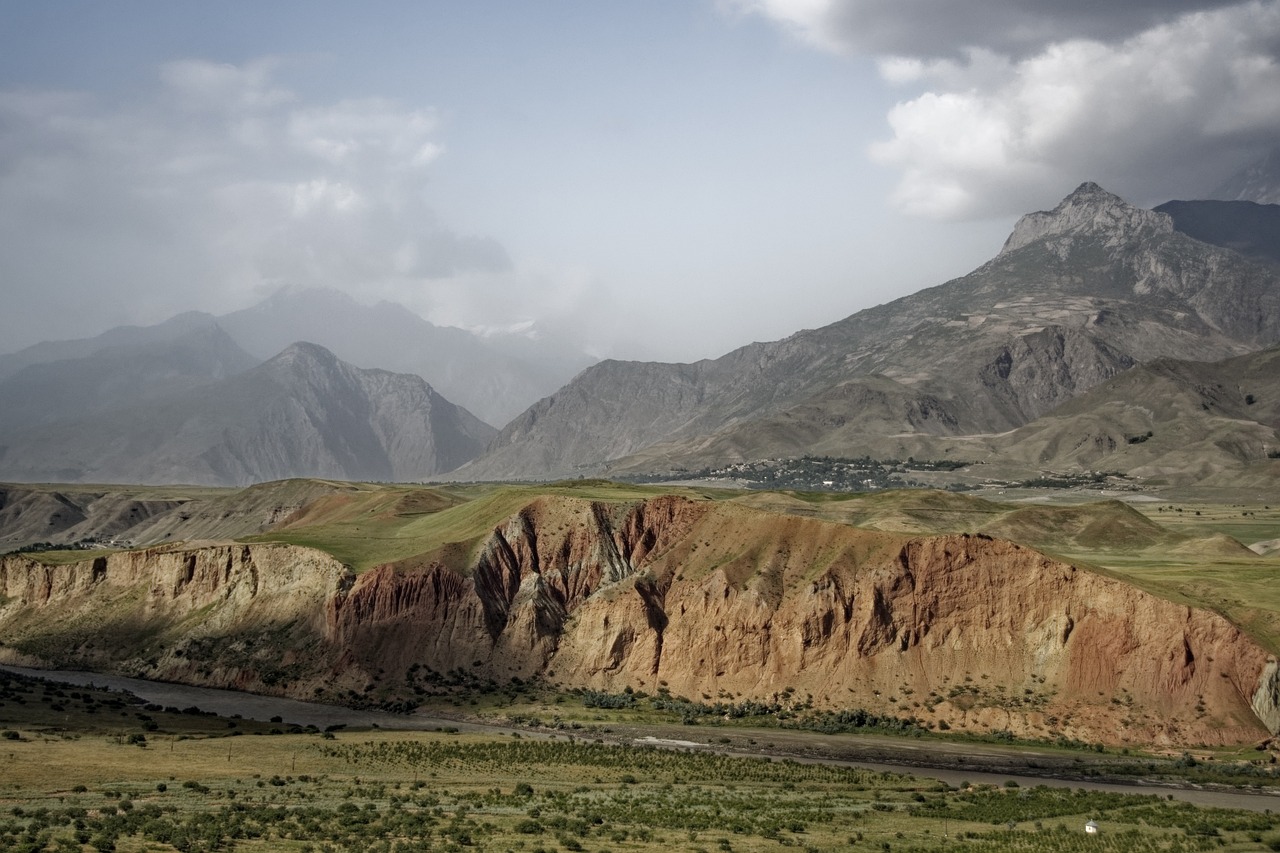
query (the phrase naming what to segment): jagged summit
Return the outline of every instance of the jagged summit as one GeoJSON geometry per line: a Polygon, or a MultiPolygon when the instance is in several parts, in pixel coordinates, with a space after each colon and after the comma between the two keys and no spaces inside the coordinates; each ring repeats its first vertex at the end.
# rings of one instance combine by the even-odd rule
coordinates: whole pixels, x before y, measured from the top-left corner
{"type": "Polygon", "coordinates": [[[318,362],[327,365],[334,365],[338,363],[336,356],[329,350],[321,345],[305,341],[296,341],[288,346],[269,361],[281,365],[291,365],[297,363],[314,363],[318,362]]]}
{"type": "Polygon", "coordinates": [[[1065,198],[1051,211],[1041,211],[1027,214],[1019,220],[1001,251],[1005,254],[1047,237],[1064,236],[1104,236],[1107,246],[1114,246],[1141,237],[1148,237],[1173,231],[1173,221],[1167,216],[1134,206],[1092,182],[1085,182],[1065,198]]]}

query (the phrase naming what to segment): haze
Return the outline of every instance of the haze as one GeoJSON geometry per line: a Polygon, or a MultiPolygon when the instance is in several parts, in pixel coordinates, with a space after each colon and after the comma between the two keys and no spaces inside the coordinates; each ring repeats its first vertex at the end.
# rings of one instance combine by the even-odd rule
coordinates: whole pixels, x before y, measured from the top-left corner
{"type": "Polygon", "coordinates": [[[1139,205],[1201,196],[1280,142],[1280,2],[1039,3],[991,0],[959,6],[939,0],[696,0],[634,4],[571,2],[173,4],[138,2],[7,3],[0,16],[0,352],[48,339],[88,336],[122,323],[154,323],[191,308],[220,313],[248,306],[283,286],[337,288],[362,301],[396,300],[435,323],[561,336],[599,356],[684,360],[714,356],[752,340],[776,339],[961,274],[995,253],[1018,213],[1050,206],[1083,180],[1095,180],[1139,205]]]}

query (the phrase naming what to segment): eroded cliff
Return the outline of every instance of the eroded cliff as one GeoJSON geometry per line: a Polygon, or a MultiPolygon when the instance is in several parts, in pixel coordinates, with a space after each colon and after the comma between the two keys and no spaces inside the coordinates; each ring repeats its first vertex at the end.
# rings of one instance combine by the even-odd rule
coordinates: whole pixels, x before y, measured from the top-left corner
{"type": "Polygon", "coordinates": [[[542,676],[569,688],[665,690],[694,699],[806,701],[819,708],[857,708],[919,720],[936,727],[1121,743],[1214,744],[1252,741],[1280,727],[1276,659],[1219,615],[1173,603],[1011,543],[982,536],[907,537],[717,503],[666,497],[624,504],[551,497],[536,500],[495,527],[482,542],[354,575],[322,553],[280,545],[195,545],[116,554],[66,566],[48,566],[13,556],[0,562],[0,658],[22,662],[87,665],[161,678],[347,701],[412,700],[422,672],[465,671],[493,681],[542,676]]]}

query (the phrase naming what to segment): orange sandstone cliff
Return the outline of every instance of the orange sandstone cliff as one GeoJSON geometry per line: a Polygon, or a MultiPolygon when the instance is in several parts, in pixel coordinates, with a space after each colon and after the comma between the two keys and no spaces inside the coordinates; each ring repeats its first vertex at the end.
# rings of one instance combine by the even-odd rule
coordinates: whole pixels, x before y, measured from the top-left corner
{"type": "Polygon", "coordinates": [[[325,553],[286,545],[193,544],[119,553],[65,566],[47,566],[17,555],[0,559],[0,660],[41,665],[75,665],[192,683],[353,702],[412,697],[415,673],[463,670],[494,681],[540,676],[567,687],[661,689],[693,699],[770,700],[779,695],[804,698],[818,708],[863,708],[944,728],[1119,743],[1214,744],[1249,742],[1280,731],[1280,670],[1274,657],[1220,615],[1167,601],[1012,543],[980,536],[911,538],[724,504],[665,497],[627,504],[541,497],[495,528],[477,549],[443,549],[462,556],[383,565],[357,576],[325,553]]]}

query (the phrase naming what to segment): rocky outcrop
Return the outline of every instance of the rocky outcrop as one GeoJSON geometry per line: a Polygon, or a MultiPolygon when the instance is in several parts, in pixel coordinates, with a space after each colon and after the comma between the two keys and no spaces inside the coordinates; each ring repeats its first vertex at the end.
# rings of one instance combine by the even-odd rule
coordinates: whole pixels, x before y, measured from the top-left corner
{"type": "Polygon", "coordinates": [[[1252,698],[1252,709],[1272,734],[1280,733],[1280,664],[1271,659],[1266,666],[1259,681],[1258,689],[1252,698]]]}
{"type": "Polygon", "coordinates": [[[49,565],[17,554],[0,558],[0,661],[100,668],[160,679],[273,692],[280,690],[281,660],[324,637],[326,603],[350,583],[350,574],[338,561],[316,550],[284,545],[197,544],[112,553],[67,565],[49,565]]]}
{"type": "Polygon", "coordinates": [[[354,577],[324,554],[286,546],[213,545],[118,554],[60,567],[9,556],[0,563],[0,658],[97,666],[162,678],[352,701],[409,700],[422,672],[469,674],[494,681],[541,676],[565,686],[671,692],[695,700],[807,702],[818,708],[862,708],[951,729],[1122,743],[1213,744],[1250,742],[1280,728],[1280,679],[1274,657],[1220,615],[1167,601],[1030,549],[985,536],[906,537],[674,496],[619,504],[550,497],[536,500],[495,527],[486,539],[456,554],[386,565],[354,577]]]}

